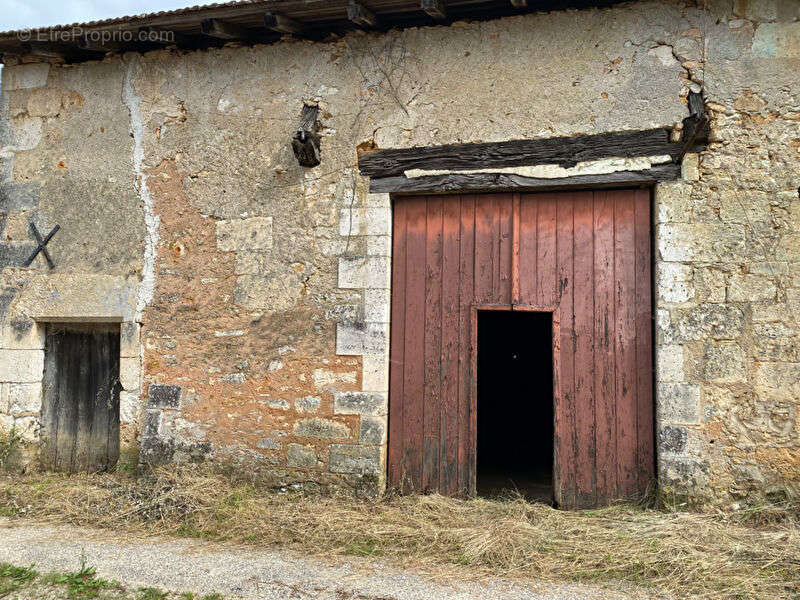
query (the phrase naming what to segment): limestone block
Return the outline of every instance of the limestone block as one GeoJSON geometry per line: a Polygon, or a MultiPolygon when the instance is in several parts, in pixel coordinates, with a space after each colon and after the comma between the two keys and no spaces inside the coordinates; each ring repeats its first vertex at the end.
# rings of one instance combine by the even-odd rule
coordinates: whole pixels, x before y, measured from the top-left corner
{"type": "Polygon", "coordinates": [[[30,116],[39,117],[50,117],[58,115],[62,108],[62,102],[63,90],[58,87],[46,87],[34,90],[28,100],[27,107],[27,111],[30,116]]]}
{"type": "Polygon", "coordinates": [[[693,273],[694,293],[693,299],[700,302],[715,303],[721,303],[726,301],[726,273],[715,268],[710,268],[702,267],[700,268],[695,268],[693,273]]]}
{"type": "Polygon", "coordinates": [[[252,217],[250,218],[220,221],[216,223],[217,246],[221,251],[243,251],[266,250],[272,248],[273,244],[273,217],[252,217]]]}
{"type": "Polygon", "coordinates": [[[386,419],[382,417],[366,416],[362,416],[360,420],[359,441],[361,444],[374,445],[381,445],[386,443],[386,434],[387,428],[386,419]]]}
{"type": "Polygon", "coordinates": [[[688,432],[686,427],[667,425],[659,429],[658,438],[658,448],[660,453],[683,453],[687,447],[688,439],[688,432]]]}
{"type": "Polygon", "coordinates": [[[715,258],[712,240],[712,225],[701,223],[674,223],[658,225],[656,234],[658,250],[662,261],[678,262],[709,261],[715,258]]]}
{"type": "Polygon", "coordinates": [[[365,206],[370,207],[386,208],[391,209],[391,198],[389,193],[370,193],[367,194],[365,206]]]}
{"type": "Polygon", "coordinates": [[[139,357],[140,343],[140,324],[136,322],[123,322],[120,327],[120,357],[139,357]]]}
{"type": "Polygon", "coordinates": [[[312,370],[312,380],[316,389],[326,389],[331,386],[334,386],[341,383],[348,384],[353,384],[356,382],[357,372],[339,372],[321,368],[312,370]]]}
{"type": "Polygon", "coordinates": [[[387,256],[368,256],[366,257],[339,257],[338,286],[343,289],[358,289],[363,288],[388,289],[390,285],[391,261],[387,256]]]}
{"type": "Polygon", "coordinates": [[[796,362],[779,362],[767,363],[756,363],[756,376],[755,380],[758,387],[765,390],[784,390],[796,393],[800,392],[800,363],[796,362]]]}
{"type": "Polygon", "coordinates": [[[120,360],[120,367],[119,379],[123,389],[127,391],[138,391],[140,384],[140,362],[138,357],[122,357],[120,360]]]}
{"type": "Polygon", "coordinates": [[[148,409],[145,414],[145,421],[142,434],[144,438],[156,437],[161,433],[162,411],[160,410],[152,410],[148,409]]]}
{"type": "Polygon", "coordinates": [[[138,393],[125,391],[124,390],[120,392],[120,423],[125,424],[135,423],[139,407],[139,397],[138,393]]]}
{"type": "Polygon", "coordinates": [[[655,187],[655,201],[656,219],[658,223],[687,223],[691,218],[691,196],[692,186],[684,182],[680,181],[676,182],[660,183],[655,187]]]}
{"type": "Polygon", "coordinates": [[[6,415],[10,414],[10,405],[8,399],[8,388],[10,384],[6,383],[0,383],[0,415],[6,415]]]}
{"type": "Polygon", "coordinates": [[[292,443],[287,446],[286,463],[288,467],[302,468],[303,467],[314,467],[318,464],[318,459],[314,448],[310,446],[305,446],[298,444],[292,443]]]}
{"type": "Polygon", "coordinates": [[[731,276],[728,287],[728,300],[734,302],[740,301],[755,302],[761,302],[772,301],[775,299],[777,290],[775,284],[770,278],[758,275],[744,274],[735,274],[731,276]]]}
{"type": "Polygon", "coordinates": [[[261,274],[268,270],[268,264],[270,259],[269,254],[259,252],[243,251],[236,252],[234,270],[236,275],[253,274],[261,274]]]}
{"type": "Polygon", "coordinates": [[[380,354],[364,354],[362,358],[362,390],[369,392],[387,392],[389,380],[389,358],[387,353],[380,354]]]}
{"type": "Polygon", "coordinates": [[[699,155],[694,153],[689,153],[684,156],[681,167],[683,181],[697,181],[700,179],[699,166],[699,155]]]}
{"type": "Polygon", "coordinates": [[[49,63],[31,63],[14,66],[5,67],[3,70],[2,83],[2,89],[6,91],[37,88],[42,87],[46,85],[50,67],[49,63]]]}
{"type": "Polygon", "coordinates": [[[736,342],[706,342],[704,353],[704,378],[715,383],[725,383],[742,382],[747,380],[747,374],[745,353],[736,342]]]}
{"type": "Polygon", "coordinates": [[[135,321],[138,281],[138,277],[127,278],[83,273],[81,274],[49,274],[33,276],[15,304],[17,313],[28,315],[38,321],[135,321]]]}
{"type": "Polygon", "coordinates": [[[684,356],[684,348],[680,345],[658,345],[656,351],[656,380],[659,382],[680,382],[684,381],[684,370],[683,366],[684,356]]]}
{"type": "Polygon", "coordinates": [[[389,289],[384,288],[380,289],[366,289],[364,293],[364,318],[366,322],[389,323],[390,319],[390,303],[391,301],[389,289]]]}
{"type": "Polygon", "coordinates": [[[45,345],[45,333],[46,329],[44,324],[39,324],[29,319],[12,319],[11,321],[2,324],[2,348],[23,350],[44,349],[45,345]]]}
{"type": "Polygon", "coordinates": [[[732,305],[716,304],[703,304],[689,309],[681,309],[676,311],[676,324],[672,334],[673,339],[680,341],[694,341],[706,338],[717,339],[735,339],[741,336],[745,325],[744,313],[738,308],[732,305]]]}
{"type": "Polygon", "coordinates": [[[7,383],[9,414],[16,417],[35,415],[40,415],[42,404],[42,387],[41,383],[7,383]]]}
{"type": "Polygon", "coordinates": [[[329,468],[331,472],[366,475],[379,475],[381,471],[380,451],[379,447],[354,445],[332,444],[330,450],[330,455],[329,468]]]}
{"type": "Polygon", "coordinates": [[[44,361],[44,352],[41,350],[12,350],[4,349],[0,351],[0,381],[4,382],[25,383],[32,383],[41,381],[43,377],[44,361]]]}
{"type": "Polygon", "coordinates": [[[387,394],[378,392],[340,392],[334,394],[334,414],[384,415],[388,413],[388,407],[387,394]]]}
{"type": "Polygon", "coordinates": [[[372,256],[391,256],[392,252],[392,238],[388,235],[378,235],[374,236],[366,236],[367,244],[367,255],[372,256]]]}
{"type": "Polygon", "coordinates": [[[348,427],[343,423],[321,418],[306,418],[295,423],[293,430],[295,435],[299,436],[319,438],[340,439],[349,437],[350,431],[348,427]]]}
{"type": "Polygon", "coordinates": [[[362,326],[339,323],[336,330],[336,355],[382,354],[388,352],[388,324],[380,323],[368,323],[362,326]]]}
{"type": "Polygon", "coordinates": [[[306,396],[301,398],[295,399],[294,405],[296,410],[299,412],[316,412],[320,405],[321,401],[321,397],[310,396],[306,396]]]}
{"type": "Polygon", "coordinates": [[[692,299],[694,295],[693,282],[693,272],[691,267],[680,263],[662,262],[657,263],[657,293],[660,301],[670,303],[681,303],[686,302],[692,299]]]}
{"type": "Polygon", "coordinates": [[[24,442],[31,443],[37,443],[40,438],[40,422],[37,417],[29,416],[18,418],[14,419],[14,426],[17,433],[24,442]]]}
{"type": "Polygon", "coordinates": [[[672,424],[700,424],[700,388],[698,384],[682,383],[658,383],[657,388],[657,395],[656,402],[658,418],[658,422],[663,425],[672,424]]]}

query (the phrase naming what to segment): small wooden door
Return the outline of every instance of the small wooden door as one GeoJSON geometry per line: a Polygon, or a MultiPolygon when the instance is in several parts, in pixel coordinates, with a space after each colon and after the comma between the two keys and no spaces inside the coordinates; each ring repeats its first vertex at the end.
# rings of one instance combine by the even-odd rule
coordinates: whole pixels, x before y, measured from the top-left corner
{"type": "Polygon", "coordinates": [[[106,470],[114,466],[119,458],[119,368],[120,336],[118,326],[51,325],[46,339],[42,421],[43,431],[43,463],[46,468],[66,472],[87,471],[92,472],[106,470]]]}
{"type": "Polygon", "coordinates": [[[394,204],[388,483],[408,490],[475,494],[476,392],[473,338],[477,306],[490,306],[552,311],[554,326],[554,494],[560,507],[595,506],[643,492],[654,475],[654,437],[652,400],[650,190],[617,190],[516,194],[419,196],[398,198],[394,204]]]}

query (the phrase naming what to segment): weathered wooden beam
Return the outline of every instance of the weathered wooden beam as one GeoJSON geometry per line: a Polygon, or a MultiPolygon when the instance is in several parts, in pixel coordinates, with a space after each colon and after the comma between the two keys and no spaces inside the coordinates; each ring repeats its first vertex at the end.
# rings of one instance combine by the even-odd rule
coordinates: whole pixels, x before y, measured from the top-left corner
{"type": "Polygon", "coordinates": [[[377,25],[377,18],[374,13],[360,3],[351,0],[347,7],[347,11],[348,19],[357,25],[364,27],[371,27],[377,25]]]}
{"type": "Polygon", "coordinates": [[[207,36],[225,40],[242,40],[251,38],[254,35],[252,31],[239,25],[215,19],[204,19],[201,23],[201,32],[207,36]]]}
{"type": "Polygon", "coordinates": [[[516,8],[520,9],[528,7],[527,6],[527,0],[510,0],[513,7],[516,8]]]}
{"type": "Polygon", "coordinates": [[[116,51],[126,47],[130,47],[129,43],[115,41],[111,40],[96,39],[94,37],[84,36],[76,39],[77,46],[83,50],[102,52],[106,53],[116,51]]]}
{"type": "Polygon", "coordinates": [[[76,45],[60,44],[45,42],[31,42],[27,44],[25,54],[32,57],[50,59],[60,59],[67,62],[98,59],[106,51],[98,51],[82,49],[76,45]]]}
{"type": "Polygon", "coordinates": [[[320,136],[317,132],[318,126],[317,119],[319,111],[318,106],[308,105],[304,105],[302,110],[300,123],[292,142],[293,151],[300,165],[306,167],[314,167],[320,164],[321,160],[320,140],[320,136]]]}
{"type": "Polygon", "coordinates": [[[397,176],[410,169],[449,170],[470,170],[490,168],[552,164],[567,167],[575,166],[579,162],[614,157],[625,158],[666,155],[678,157],[682,144],[670,141],[669,129],[659,128],[650,130],[621,132],[571,137],[546,138],[489,143],[482,143],[383,150],[366,153],[359,158],[360,173],[373,177],[397,176]]]}
{"type": "Polygon", "coordinates": [[[279,13],[266,12],[264,16],[264,24],[266,28],[282,33],[291,34],[302,32],[305,28],[303,24],[279,13]]]}
{"type": "Polygon", "coordinates": [[[444,0],[421,0],[421,6],[422,10],[435,19],[439,20],[443,20],[447,18],[446,6],[444,0]]]}
{"type": "Polygon", "coordinates": [[[539,191],[563,189],[638,186],[651,185],[660,181],[674,180],[680,177],[681,173],[680,165],[670,163],[639,171],[622,171],[604,174],[579,175],[562,178],[536,178],[504,173],[481,173],[438,175],[409,178],[402,176],[372,178],[370,182],[370,193],[394,193],[413,194],[458,192],[539,191]]]}
{"type": "Polygon", "coordinates": [[[710,132],[710,122],[705,107],[702,92],[690,92],[688,98],[688,104],[690,112],[690,116],[683,119],[682,123],[683,127],[681,141],[681,150],[675,162],[680,162],[683,158],[691,149],[699,144],[705,144],[709,138],[710,132]]]}

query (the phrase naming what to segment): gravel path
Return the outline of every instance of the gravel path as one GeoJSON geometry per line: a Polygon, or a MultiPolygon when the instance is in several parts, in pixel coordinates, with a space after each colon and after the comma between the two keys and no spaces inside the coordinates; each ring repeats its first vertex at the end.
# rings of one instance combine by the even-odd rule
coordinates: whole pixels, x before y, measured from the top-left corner
{"type": "Polygon", "coordinates": [[[622,594],[580,585],[522,584],[499,580],[466,581],[434,580],[418,572],[403,570],[372,559],[321,560],[275,549],[256,550],[195,540],[162,538],[154,539],[135,538],[125,534],[67,526],[40,525],[0,518],[0,562],[9,562],[21,566],[34,563],[39,571],[74,571],[80,566],[81,552],[85,553],[87,564],[96,567],[99,577],[117,580],[127,586],[146,586],[175,591],[190,591],[201,594],[219,591],[226,598],[270,600],[465,600],[469,599],[528,600],[607,600],[647,598],[639,594],[622,594]]]}

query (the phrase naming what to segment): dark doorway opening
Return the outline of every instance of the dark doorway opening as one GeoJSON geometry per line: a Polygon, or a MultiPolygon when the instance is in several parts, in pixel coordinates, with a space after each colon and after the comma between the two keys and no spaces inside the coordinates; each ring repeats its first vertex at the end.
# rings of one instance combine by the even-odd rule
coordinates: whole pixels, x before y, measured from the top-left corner
{"type": "Polygon", "coordinates": [[[477,488],[478,494],[492,496],[518,491],[530,500],[553,502],[554,422],[553,383],[553,334],[552,313],[517,310],[478,310],[477,369],[477,488]]]}
{"type": "Polygon", "coordinates": [[[114,467],[119,457],[119,396],[121,387],[119,381],[120,329],[118,324],[76,324],[48,324],[46,341],[42,412],[43,440],[42,462],[45,467],[52,470],[72,472],[81,471],[103,471],[114,467]]]}

